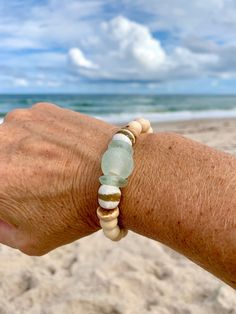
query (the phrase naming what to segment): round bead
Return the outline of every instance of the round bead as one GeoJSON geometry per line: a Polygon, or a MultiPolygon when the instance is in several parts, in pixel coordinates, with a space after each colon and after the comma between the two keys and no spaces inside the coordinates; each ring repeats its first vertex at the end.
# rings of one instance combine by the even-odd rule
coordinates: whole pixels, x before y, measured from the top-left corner
{"type": "MultiPolygon", "coordinates": [[[[122,228],[124,229],[120,229],[120,237],[123,238],[128,234],[128,229],[126,229],[122,228]]],[[[117,241],[119,240],[121,239],[117,239],[117,241]]]]}
{"type": "Polygon", "coordinates": [[[120,201],[121,196],[121,192],[119,188],[115,186],[105,185],[101,185],[98,191],[98,201],[100,206],[105,209],[113,209],[117,207],[120,201]]]}
{"type": "Polygon", "coordinates": [[[110,221],[106,221],[101,219],[100,222],[101,227],[104,229],[110,230],[115,228],[116,227],[118,223],[118,219],[116,218],[110,221]]]}
{"type": "Polygon", "coordinates": [[[137,121],[133,121],[129,123],[125,128],[132,132],[136,138],[141,134],[142,130],[142,125],[137,121]]]}
{"type": "Polygon", "coordinates": [[[136,120],[141,124],[142,128],[142,133],[146,133],[150,127],[151,126],[149,120],[142,118],[136,120]]]}
{"type": "Polygon", "coordinates": [[[109,145],[108,148],[109,150],[109,148],[113,148],[114,146],[114,148],[118,147],[122,148],[126,150],[131,154],[133,154],[133,150],[132,145],[131,145],[126,142],[119,140],[112,140],[109,145]]]}
{"type": "Polygon", "coordinates": [[[153,131],[152,127],[150,127],[147,132],[148,133],[153,133],[153,131]]]}
{"type": "Polygon", "coordinates": [[[122,134],[128,137],[130,140],[133,146],[134,143],[135,145],[135,135],[129,130],[125,127],[123,127],[123,128],[119,130],[116,134],[122,134]]]}
{"type": "Polygon", "coordinates": [[[117,237],[118,238],[120,234],[120,230],[119,226],[116,226],[116,227],[110,230],[104,229],[103,230],[103,234],[104,232],[105,236],[114,241],[117,241],[117,237]]]}
{"type": "Polygon", "coordinates": [[[110,210],[106,210],[100,207],[98,207],[97,210],[97,214],[98,218],[104,221],[111,221],[115,219],[119,216],[119,209],[118,207],[114,209],[110,210]]]}
{"type": "Polygon", "coordinates": [[[125,142],[131,146],[132,146],[132,142],[128,136],[124,134],[118,133],[116,134],[112,137],[112,141],[113,141],[117,140],[125,142]]]}
{"type": "Polygon", "coordinates": [[[121,177],[126,178],[132,173],[134,165],[132,155],[125,150],[121,148],[111,148],[105,152],[102,158],[101,166],[102,168],[103,174],[107,175],[111,174],[113,175],[117,175],[121,177]]]}
{"type": "Polygon", "coordinates": [[[128,230],[126,229],[120,229],[120,231],[117,237],[115,239],[115,237],[111,239],[112,238],[109,238],[113,241],[118,241],[125,237],[128,233],[128,230]]]}
{"type": "Polygon", "coordinates": [[[102,184],[115,186],[120,187],[124,187],[128,184],[128,180],[119,176],[115,175],[104,175],[99,178],[100,183],[102,184]]]}

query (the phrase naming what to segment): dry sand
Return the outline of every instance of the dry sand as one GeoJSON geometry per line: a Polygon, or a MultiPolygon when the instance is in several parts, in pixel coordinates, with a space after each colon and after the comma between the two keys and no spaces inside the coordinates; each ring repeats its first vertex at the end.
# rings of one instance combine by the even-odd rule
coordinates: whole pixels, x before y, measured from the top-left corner
{"type": "MultiPolygon", "coordinates": [[[[100,231],[69,245],[58,249],[43,257],[28,257],[15,250],[0,245],[0,313],[15,314],[25,313],[36,314],[154,314],[186,314],[190,313],[199,314],[236,314],[236,295],[235,291],[187,259],[159,243],[130,232],[128,236],[117,244],[106,239],[100,231]]],[[[175,131],[219,149],[236,154],[236,120],[220,120],[218,121],[201,121],[172,123],[158,125],[158,130],[168,130],[175,131]]]]}

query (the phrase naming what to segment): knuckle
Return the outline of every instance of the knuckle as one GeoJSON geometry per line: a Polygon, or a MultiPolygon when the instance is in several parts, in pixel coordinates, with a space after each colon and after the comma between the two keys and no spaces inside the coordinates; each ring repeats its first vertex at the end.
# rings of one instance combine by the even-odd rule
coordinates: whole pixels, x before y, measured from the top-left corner
{"type": "Polygon", "coordinates": [[[37,103],[33,105],[32,105],[31,109],[36,110],[43,110],[56,108],[57,106],[51,103],[44,102],[40,102],[38,103],[37,103]]]}
{"type": "Polygon", "coordinates": [[[29,110],[27,109],[15,109],[12,111],[8,112],[4,118],[4,121],[7,122],[18,120],[23,120],[29,118],[30,114],[29,110]]]}

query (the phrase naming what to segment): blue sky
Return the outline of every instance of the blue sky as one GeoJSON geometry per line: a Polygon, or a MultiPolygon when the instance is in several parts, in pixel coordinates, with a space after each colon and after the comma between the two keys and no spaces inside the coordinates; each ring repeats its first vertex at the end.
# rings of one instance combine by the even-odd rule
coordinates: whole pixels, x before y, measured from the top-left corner
{"type": "Polygon", "coordinates": [[[135,0],[83,0],[23,0],[0,0],[0,93],[55,93],[59,92],[66,93],[195,93],[236,94],[236,0],[135,0]]]}

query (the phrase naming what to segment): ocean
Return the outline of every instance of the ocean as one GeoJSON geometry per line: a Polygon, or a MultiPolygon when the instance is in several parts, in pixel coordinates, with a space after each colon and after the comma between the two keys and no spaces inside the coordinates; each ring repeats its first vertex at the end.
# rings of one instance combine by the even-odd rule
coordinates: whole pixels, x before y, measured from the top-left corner
{"type": "Polygon", "coordinates": [[[16,108],[28,108],[35,103],[44,101],[53,103],[63,107],[99,118],[111,123],[125,123],[135,118],[141,117],[145,117],[149,119],[153,122],[157,122],[176,121],[198,119],[208,119],[236,117],[236,96],[216,96],[176,95],[78,95],[53,94],[49,95],[0,95],[0,118],[2,119],[6,113],[16,108]]]}

